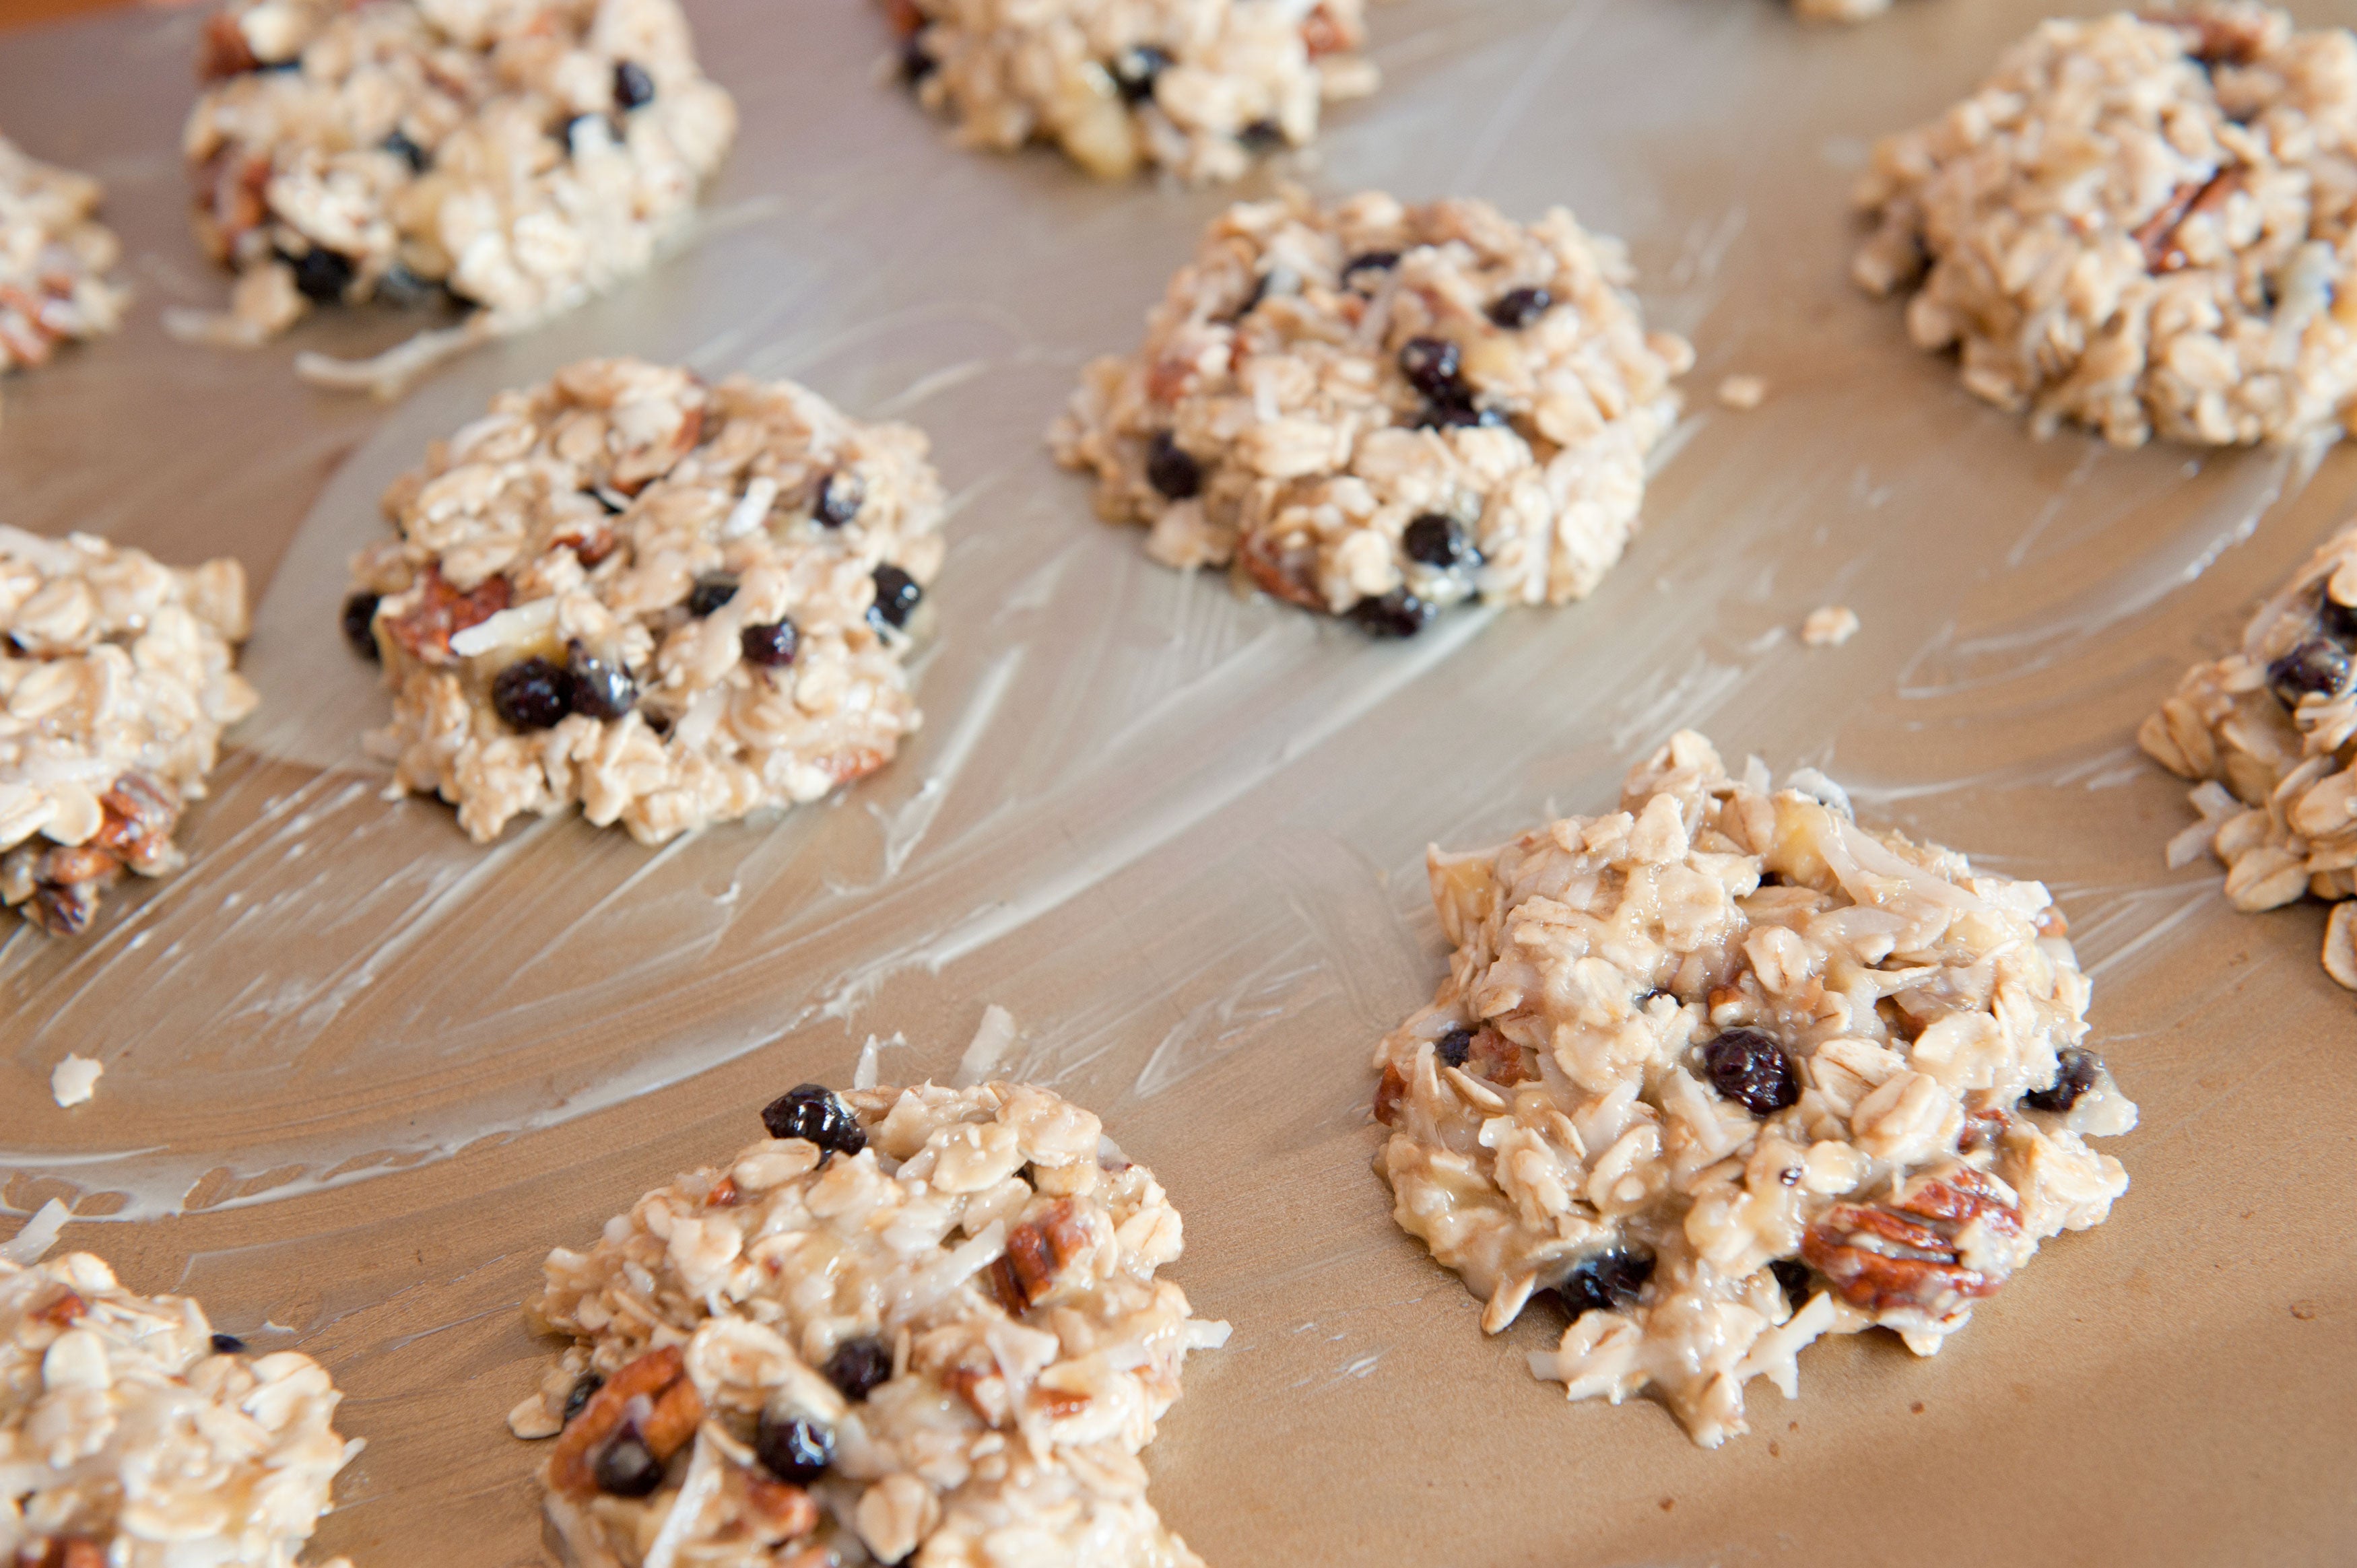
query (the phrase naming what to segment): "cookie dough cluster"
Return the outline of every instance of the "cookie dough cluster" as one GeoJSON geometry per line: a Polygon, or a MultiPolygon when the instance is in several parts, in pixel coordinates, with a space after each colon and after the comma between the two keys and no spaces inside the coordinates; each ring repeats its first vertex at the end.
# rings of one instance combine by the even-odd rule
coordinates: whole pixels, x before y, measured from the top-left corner
{"type": "MultiPolygon", "coordinates": [[[[362,1445],[338,1436],[331,1421],[340,1398],[324,1369],[299,1352],[251,1355],[236,1338],[213,1333],[199,1304],[178,1296],[143,1297],[123,1288],[103,1261],[79,1252],[28,1268],[0,1259],[0,1562],[42,1568],[290,1568],[328,1505],[331,1480],[362,1445]]],[[[322,1568],[350,1568],[340,1557],[322,1568]]]]}
{"type": "Polygon", "coordinates": [[[96,179],[31,158],[0,135],[0,373],[45,365],[60,345],[113,331],[119,326],[128,293],[105,276],[120,258],[116,236],[94,218],[103,194],[96,179]]]}
{"type": "Polygon", "coordinates": [[[1092,175],[1121,179],[1152,166],[1195,182],[1233,179],[1265,154],[1308,143],[1326,103],[1363,95],[1376,86],[1377,70],[1365,57],[1364,0],[888,0],[888,7],[903,38],[900,69],[925,105],[955,120],[959,141],[1006,152],[1035,141],[1055,145],[1092,175]]]}
{"type": "Polygon", "coordinates": [[[1618,812],[1552,822],[1491,853],[1431,855],[1434,902],[1455,952],[1436,999],[1381,1043],[1375,1115],[1391,1129],[1378,1167],[1394,1188],[1395,1219],[1487,1301],[1481,1326],[1498,1333],[1540,1297],[1571,1318],[1556,1348],[1531,1354],[1532,1370],[1581,1398],[1656,1392],[1704,1446],[1745,1431],[1743,1385],[1760,1375],[1792,1395],[1798,1351],[1819,1336],[1886,1326],[1927,1356],[2025,1265],[2044,1238],[2100,1224],[2128,1178],[2085,1139],[2129,1131],[2136,1113],[2083,1041],[2088,985],[2044,886],[1975,871],[1962,854],[1858,825],[1836,787],[1811,774],[1776,790],[1757,761],[1738,779],[1702,736],[1684,731],[1630,775],[1618,812]]]}
{"type": "Polygon", "coordinates": [[[646,268],[661,244],[679,232],[735,134],[734,102],[700,70],[676,0],[237,0],[208,22],[201,71],[208,82],[184,130],[184,151],[196,191],[196,230],[210,253],[239,274],[229,319],[217,335],[253,342],[283,329],[317,304],[454,300],[480,311],[488,330],[512,330],[569,307],[646,268]]]}
{"type": "Polygon", "coordinates": [[[234,669],[235,648],[249,629],[245,579],[240,563],[225,557],[188,570],[166,567],[143,553],[81,533],[54,541],[0,525],[0,900],[45,930],[77,935],[90,927],[104,890],[128,873],[157,877],[184,864],[172,835],[186,801],[203,797],[223,730],[253,709],[256,694],[234,669]]]}
{"type": "Polygon", "coordinates": [[[2357,409],[2357,270],[2349,248],[2357,188],[2345,172],[2357,154],[2357,38],[2346,27],[2298,31],[2286,13],[2251,0],[2225,0],[2172,12],[2047,22],[2009,52],[1983,88],[1932,123],[1880,143],[1856,198],[1877,228],[1854,262],[1856,280],[1878,295],[1908,291],[1907,331],[1922,349],[1956,353],[1967,390],[2045,428],[2075,421],[2126,446],[2161,437],[2212,446],[2341,435],[2357,409]]]}
{"type": "Polygon", "coordinates": [[[723,1565],[920,1563],[930,1568],[977,1568],[1018,1562],[1200,1568],[1148,1503],[1138,1455],[1178,1392],[1185,1355],[1225,1343],[1227,1325],[1195,1318],[1180,1288],[1157,1275],[1181,1252],[1182,1223],[1152,1174],[1110,1146],[1095,1116],[1039,1088],[994,1083],[972,1089],[795,1090],[764,1110],[769,1139],[644,1197],[587,1251],[554,1251],[533,1320],[576,1341],[535,1395],[510,1414],[511,1431],[555,1441],[542,1471],[549,1515],[575,1563],[634,1568],[657,1559],[723,1565]]]}
{"type": "Polygon", "coordinates": [[[1644,329],[1618,242],[1590,235],[1561,209],[1526,226],[1474,199],[1411,206],[1372,192],[1327,207],[1295,190],[1275,200],[1236,205],[1215,222],[1152,315],[1139,352],[1095,360],[1049,439],[1060,462],[1096,476],[1099,515],[1146,527],[1148,553],[1172,566],[1230,565],[1254,586],[1307,608],[1349,618],[1376,635],[1408,636],[1456,602],[1559,603],[1587,595],[1620,557],[1638,518],[1648,454],[1673,424],[1679,403],[1670,381],[1693,362],[1683,338],[1644,329]]]}

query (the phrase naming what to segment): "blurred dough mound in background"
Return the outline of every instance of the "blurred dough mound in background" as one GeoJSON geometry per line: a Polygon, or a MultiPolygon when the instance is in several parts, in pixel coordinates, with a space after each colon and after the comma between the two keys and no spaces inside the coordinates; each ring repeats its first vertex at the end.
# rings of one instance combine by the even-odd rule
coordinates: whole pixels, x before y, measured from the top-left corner
{"type": "Polygon", "coordinates": [[[2093,427],[2116,445],[2137,446],[2154,435],[2201,445],[2288,441],[2318,434],[2338,436],[2357,413],[2357,257],[2350,248],[2357,202],[2357,38],[2344,27],[2297,32],[2286,13],[2248,0],[2224,0],[2170,12],[2047,22],[2008,52],[1986,84],[1936,120],[1878,144],[1855,199],[1878,227],[1854,261],[1854,277],[1876,295],[1909,289],[1908,334],[1924,349],[1957,352],[1965,387],[2001,408],[2027,412],[2041,434],[2065,419],[2093,427]]]}
{"type": "Polygon", "coordinates": [[[1839,787],[1808,768],[1776,790],[1756,757],[1737,779],[1702,736],[1684,731],[1629,776],[1618,812],[1553,822],[1489,853],[1430,855],[1434,903],[1455,950],[1438,995],[1378,1047],[1376,1115],[1390,1130],[1378,1166],[1394,1189],[1395,1219],[1487,1301],[1481,1326],[1501,1332],[1537,1297],[1563,1328],[1557,1348],[1530,1354],[1533,1373],[1614,1403],[1651,1388],[1706,1447],[1746,1431],[1744,1383],[1760,1375],[1793,1396],[1797,1352],[1820,1336],[1887,1326],[1929,1356],[2055,1233],[2100,1224],[2128,1181],[2118,1162],[2083,1141],[2132,1129],[2136,1113],[2083,1041],[2089,986],[2044,886],[1975,871],[1961,854],[1858,825],[1839,787]]]}
{"type": "Polygon", "coordinates": [[[128,293],[103,276],[119,260],[120,245],[113,232],[94,220],[103,194],[96,179],[29,158],[4,136],[0,136],[0,373],[46,364],[59,344],[113,331],[119,325],[128,293]]]}
{"type": "Polygon", "coordinates": [[[1146,551],[1170,566],[1230,565],[1256,587],[1308,608],[1350,618],[1374,635],[1413,635],[1442,607],[1467,600],[1556,604],[1588,594],[1620,556],[1638,518],[1650,452],[1674,424],[1679,403],[1669,383],[1694,358],[1683,338],[1645,331],[1619,242],[1587,233],[1561,208],[1525,226],[1475,199],[1408,206],[1379,192],[1324,206],[1295,189],[1275,199],[1235,205],[1213,224],[1152,313],[1138,353],[1095,360],[1049,439],[1059,462],[1096,475],[1099,515],[1147,528],[1146,551]]]}

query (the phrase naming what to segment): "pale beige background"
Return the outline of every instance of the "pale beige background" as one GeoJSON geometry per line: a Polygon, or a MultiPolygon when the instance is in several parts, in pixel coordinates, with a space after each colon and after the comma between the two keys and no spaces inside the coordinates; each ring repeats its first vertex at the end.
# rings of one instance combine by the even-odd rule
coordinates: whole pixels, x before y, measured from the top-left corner
{"type": "Polygon", "coordinates": [[[2318,970],[2319,908],[2235,917],[2209,866],[2162,870],[2182,792],[2133,751],[2135,721],[2351,508],[2357,456],[2106,451],[2073,435],[2038,444],[1904,344],[1897,312],[1846,287],[1844,191],[1868,137],[1936,112],[2038,11],[1996,0],[1910,0],[1869,29],[1806,31],[1769,0],[1405,0],[1375,13],[1386,94],[1335,115],[1311,184],[1485,195],[1524,215],[1557,200],[1630,242],[1651,311],[1700,345],[1691,413],[1628,563],[1583,607],[1454,618],[1415,645],[1388,647],[1149,566],[1045,460],[1038,435],[1087,354],[1121,346],[1222,194],[1088,185],[1052,157],[969,157],[866,72],[883,31],[856,0],[689,0],[715,72],[741,96],[746,129],[697,242],[629,295],[450,368],[391,410],[297,386],[292,352],[381,346],[401,324],[367,312],[242,357],[169,343],[156,312],[221,295],[185,233],[176,159],[196,17],[136,10],[0,38],[0,124],[33,150],[106,176],[142,303],[125,334],[0,390],[0,517],[36,529],[95,528],[180,559],[234,550],[268,590],[249,664],[269,700],[187,830],[190,872],[119,900],[95,939],[0,940],[0,1197],[16,1214],[63,1193],[135,1285],[199,1293],[224,1327],[321,1357],[349,1391],[344,1429],[370,1441],[319,1542],[367,1563],[536,1561],[530,1452],[500,1422],[542,1363],[515,1311],[548,1244],[578,1240],[647,1186],[748,1138],[759,1103],[803,1077],[845,1079],[860,1039],[906,1031],[887,1072],[946,1071],[989,1000],[1022,1022],[1021,1068],[1092,1104],[1184,1206],[1190,1244],[1176,1275],[1236,1337],[1200,1360],[1150,1459],[1162,1508],[1213,1564],[2331,1563],[2357,1558],[2355,1008],[2318,970]],[[2096,979],[2096,1037],[2147,1119],[2117,1149],[2136,1181],[2108,1228],[2057,1242],[1933,1363],[1877,1338],[1810,1351],[1795,1402],[1757,1391],[1755,1434],[1704,1454],[1656,1407],[1567,1406],[1522,1368],[1544,1315],[1485,1342],[1472,1300],[1389,1225],[1363,1112],[1372,1040],[1430,991],[1442,956],[1419,883],[1425,843],[1481,843],[1557,810],[1602,806],[1629,760],[1689,722],[1778,767],[1824,765],[1887,820],[2054,886],[2096,979]],[[654,852],[565,822],[476,851],[432,803],[384,804],[354,738],[382,705],[333,631],[340,559],[372,534],[381,486],[492,392],[587,352],[626,350],[803,379],[853,410],[921,421],[962,502],[920,682],[930,725],[901,761],[841,802],[654,852]],[[95,1104],[56,1111],[45,1075],[70,1047],[109,1064],[95,1104]],[[1831,600],[1856,607],[1865,629],[1842,650],[1801,650],[1797,622],[1831,600]],[[1708,393],[1729,370],[1769,378],[1767,406],[1730,415],[1708,393]]]}

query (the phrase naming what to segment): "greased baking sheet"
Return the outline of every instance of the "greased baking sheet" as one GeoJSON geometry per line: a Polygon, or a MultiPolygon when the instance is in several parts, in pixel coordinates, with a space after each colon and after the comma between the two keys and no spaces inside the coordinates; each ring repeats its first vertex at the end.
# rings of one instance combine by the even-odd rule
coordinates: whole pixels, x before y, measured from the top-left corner
{"type": "Polygon", "coordinates": [[[0,1196],[19,1217],[51,1195],[79,1202],[65,1244],[103,1252],[137,1288],[196,1293],[226,1329],[317,1356],[349,1393],[340,1425],[368,1442],[317,1542],[362,1563],[520,1564],[543,1556],[529,1448],[501,1421],[544,1364],[517,1310],[549,1245],[582,1242],[646,1187],[753,1137],[759,1104],[804,1078],[844,1083],[871,1034],[888,1082],[949,1072],[989,1001],[1022,1026],[1006,1067],[1089,1104],[1182,1206],[1189,1246],[1173,1274],[1235,1338],[1197,1360],[1148,1459],[1161,1510],[1212,1564],[2347,1563],[2357,1547],[2357,1027],[2317,961],[2321,909],[2235,915],[2211,865],[2163,870],[2183,790],[2133,748],[2134,725],[2352,506],[2357,458],[2037,442],[1905,343],[1899,311],[1847,286],[1846,189],[1870,138],[1937,113],[2040,13],[2008,0],[1909,0],[1866,29],[1806,30],[1770,0],[1399,0],[1373,15],[1383,94],[1337,112],[1302,177],[1318,190],[1480,195],[1525,218],[1557,201],[1630,243],[1652,320],[1692,336],[1701,357],[1628,560],[1580,606],[1451,615],[1415,642],[1390,645],[1151,564],[1046,457],[1039,436],[1086,356],[1135,344],[1144,311],[1229,192],[1092,185],[1051,156],[965,156],[872,71],[886,33],[858,0],[688,0],[709,70],[739,97],[744,133],[693,244],[626,295],[447,368],[392,408],[299,387],[292,353],[382,347],[401,325],[365,312],[242,356],[170,343],[156,312],[222,295],[185,231],[176,147],[198,18],[147,11],[0,38],[0,123],[33,153],[102,174],[141,301],[125,333],[0,390],[0,519],[46,532],[89,527],[179,562],[234,552],[265,592],[246,666],[266,699],[185,829],[187,874],[115,894],[96,936],[1,942],[0,1196]],[[2105,1228],[2057,1240],[1932,1362],[1878,1335],[1807,1351],[1797,1401],[1755,1385],[1752,1434],[1706,1454],[1653,1404],[1570,1406],[1523,1366],[1557,1325],[1546,1309],[1484,1340],[1474,1299],[1391,1225],[1366,1112],[1373,1040],[1431,993],[1445,956],[1421,875],[1425,844],[1482,845],[1555,812],[1606,808],[1627,765],[1684,724],[1782,769],[1814,763],[1849,785],[1861,811],[2055,888],[2094,980],[2094,1038],[2146,1120],[2115,1151],[2135,1181],[2105,1228]],[[799,378],[856,413],[921,423],[959,505],[918,679],[927,725],[891,768],[834,802],[651,850],[565,820],[473,848],[437,803],[389,803],[357,740],[385,703],[334,629],[346,554],[377,533],[380,489],[490,396],[597,351],[799,378]],[[69,1048],[107,1064],[95,1103],[57,1111],[46,1073],[69,1048]],[[1802,617],[1841,602],[1865,628],[1839,650],[1800,646],[1802,617]],[[1732,371],[1767,378],[1765,407],[1728,413],[1709,393],[1732,371]]]}

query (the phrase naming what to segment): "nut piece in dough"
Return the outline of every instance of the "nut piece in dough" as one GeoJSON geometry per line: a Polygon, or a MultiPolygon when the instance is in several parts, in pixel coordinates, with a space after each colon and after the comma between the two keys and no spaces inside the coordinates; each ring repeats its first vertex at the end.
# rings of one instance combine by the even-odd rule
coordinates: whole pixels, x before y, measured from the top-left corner
{"type": "Polygon", "coordinates": [[[233,1338],[214,1336],[200,1306],[185,1297],[143,1297],[122,1288],[103,1261],[74,1252],[46,1263],[22,1267],[0,1258],[0,1466],[7,1472],[7,1509],[0,1514],[0,1557],[15,1564],[90,1568],[114,1562],[146,1568],[290,1568],[328,1504],[332,1478],[362,1445],[339,1437],[330,1422],[341,1396],[319,1365],[298,1352],[251,1355],[233,1338]]]}
{"type": "Polygon", "coordinates": [[[557,1437],[543,1473],[549,1515],[575,1564],[608,1568],[690,1560],[721,1568],[921,1562],[931,1568],[987,1568],[1013,1540],[1030,1543],[1022,1560],[1137,1568],[1200,1568],[1147,1501],[1139,1454],[1177,1394],[1185,1355],[1225,1343],[1227,1325],[1195,1318],[1179,1287],[1156,1275],[1181,1252],[1181,1221],[1151,1174],[1105,1144],[1096,1117],[1039,1088],[996,1083],[971,1089],[796,1090],[764,1114],[776,1136],[644,1197],[587,1251],[553,1251],[533,1321],[576,1342],[509,1421],[517,1435],[557,1437]]]}
{"type": "Polygon", "coordinates": [[[2083,1041],[2088,986],[2044,886],[1975,871],[1960,854],[1858,826],[1836,786],[1808,770],[1777,791],[1756,758],[1738,780],[1702,736],[1684,731],[1629,777],[1619,812],[1550,822],[1490,853],[1431,855],[1433,897],[1455,952],[1438,995],[1378,1047],[1376,1115],[1390,1130],[1378,1166],[1394,1191],[1394,1219],[1487,1301],[1483,1329],[1501,1331],[1537,1296],[1571,1319],[1557,1348],[1531,1354],[1531,1370],[1580,1398],[1624,1399],[1651,1388],[1706,1447],[1745,1431],[1743,1384],[1761,1374],[1792,1397],[1799,1349],[1822,1335],[1888,1326],[1926,1356],[2026,1263],[2045,1237],[2101,1223],[2128,1178],[2083,1140],[2132,1128],[2136,1113],[2083,1041]]]}
{"type": "Polygon", "coordinates": [[[0,698],[10,721],[0,728],[0,901],[47,931],[77,935],[89,929],[104,890],[128,872],[156,877],[178,870],[186,860],[171,837],[187,801],[202,798],[224,728],[253,711],[257,698],[231,665],[249,627],[245,581],[240,563],[224,557],[188,570],[164,566],[144,553],[80,533],[55,541],[0,524],[0,698]]]}
{"type": "Polygon", "coordinates": [[[1674,424],[1678,404],[1669,382],[1693,362],[1683,338],[1643,330],[1619,242],[1587,234],[1560,208],[1525,226],[1473,199],[1410,207],[1375,192],[1322,208],[1297,190],[1273,200],[1236,205],[1215,222],[1152,314],[1138,354],[1094,360],[1049,440],[1060,463],[1096,475],[1099,515],[1146,527],[1148,553],[1172,566],[1232,565],[1241,580],[1305,607],[1351,618],[1374,636],[1412,636],[1441,607],[1466,600],[1555,605],[1588,594],[1620,557],[1638,518],[1648,453],[1674,424]]]}
{"type": "Polygon", "coordinates": [[[535,389],[505,393],[387,491],[383,506],[400,536],[357,557],[345,625],[364,654],[382,659],[394,700],[393,724],[377,738],[406,790],[440,793],[477,842],[490,842],[517,813],[553,814],[578,803],[593,825],[619,822],[644,843],[762,809],[813,801],[884,765],[919,721],[905,672],[911,615],[942,560],[943,497],[922,434],[909,425],[853,421],[800,385],[736,378],[710,387],[685,371],[615,359],[578,362],[535,389]]]}
{"type": "Polygon", "coordinates": [[[103,195],[96,179],[32,159],[0,135],[0,373],[46,364],[59,344],[113,331],[121,321],[128,291],[105,278],[122,251],[116,237],[93,217],[103,195]]]}
{"type": "Polygon", "coordinates": [[[1835,605],[1823,607],[1812,611],[1804,619],[1801,631],[1802,641],[1809,648],[1840,646],[1856,635],[1861,624],[1857,613],[1846,606],[1835,605]]]}
{"type": "Polygon", "coordinates": [[[2127,446],[2155,436],[2212,446],[2339,435],[2357,409],[2357,276],[2346,242],[2357,212],[2357,187],[2341,173],[2357,153],[2357,37],[2342,27],[2298,32],[2287,13],[2249,0],[2214,0],[2175,12],[2048,21],[2010,50],[1977,92],[1937,120],[1878,144],[1855,199],[1878,226],[1853,264],[1855,279],[1878,295],[1910,288],[1907,331],[1923,349],[1957,352],[1965,388],[2002,408],[2027,412],[2041,434],[2068,419],[2127,446]]]}
{"type": "Polygon", "coordinates": [[[1379,72],[1365,56],[1364,0],[886,0],[886,9],[900,40],[899,72],[926,107],[953,118],[960,143],[1007,152],[1037,140],[1056,145],[1093,176],[1116,180],[1157,166],[1192,183],[1234,179],[1263,155],[1311,141],[1325,103],[1362,96],[1375,89],[1379,72]]]}

